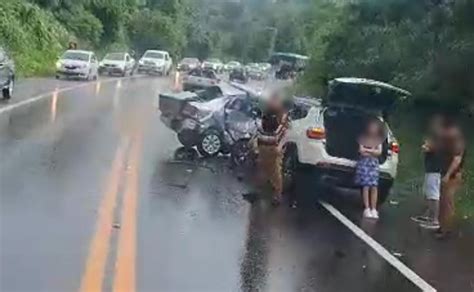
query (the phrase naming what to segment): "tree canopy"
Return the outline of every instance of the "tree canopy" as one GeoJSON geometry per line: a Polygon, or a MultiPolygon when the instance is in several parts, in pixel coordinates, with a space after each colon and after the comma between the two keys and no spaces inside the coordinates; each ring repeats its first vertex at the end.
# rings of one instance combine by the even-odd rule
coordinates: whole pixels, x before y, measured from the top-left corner
{"type": "Polygon", "coordinates": [[[354,76],[371,78],[393,83],[411,90],[417,100],[472,106],[474,91],[474,0],[360,0],[356,1],[334,0],[76,0],[3,0],[0,4],[0,45],[7,47],[19,61],[20,70],[27,74],[35,74],[54,63],[54,59],[70,40],[76,40],[80,47],[95,49],[102,53],[109,50],[130,48],[139,53],[151,48],[167,49],[176,59],[185,56],[194,56],[203,59],[212,56],[227,60],[236,59],[245,62],[266,60],[272,51],[292,52],[309,55],[311,59],[310,66],[299,84],[299,88],[310,94],[321,94],[328,79],[338,76],[354,76]]]}

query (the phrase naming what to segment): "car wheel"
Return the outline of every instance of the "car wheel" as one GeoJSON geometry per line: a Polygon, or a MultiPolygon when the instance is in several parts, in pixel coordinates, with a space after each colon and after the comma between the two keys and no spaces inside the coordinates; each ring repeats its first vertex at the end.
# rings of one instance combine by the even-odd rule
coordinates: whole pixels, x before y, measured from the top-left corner
{"type": "Polygon", "coordinates": [[[174,153],[174,159],[180,161],[195,161],[198,156],[198,154],[194,148],[190,148],[180,147],[174,153]]]}
{"type": "Polygon", "coordinates": [[[222,139],[220,133],[215,130],[211,129],[204,132],[204,133],[201,137],[200,141],[198,145],[198,150],[201,155],[207,157],[212,157],[217,155],[220,151],[223,145],[222,144],[222,139]]]}
{"type": "Polygon", "coordinates": [[[296,174],[298,170],[298,164],[299,166],[297,150],[296,146],[292,145],[288,145],[284,148],[282,164],[282,169],[283,189],[286,191],[290,191],[294,190],[295,180],[296,174]]]}
{"type": "Polygon", "coordinates": [[[178,141],[186,148],[192,148],[196,143],[196,134],[195,134],[190,131],[182,130],[184,131],[180,131],[177,135],[178,141]]]}
{"type": "Polygon", "coordinates": [[[8,87],[3,89],[2,91],[2,95],[5,100],[9,100],[12,97],[13,93],[14,82],[12,79],[9,83],[8,87]]]}

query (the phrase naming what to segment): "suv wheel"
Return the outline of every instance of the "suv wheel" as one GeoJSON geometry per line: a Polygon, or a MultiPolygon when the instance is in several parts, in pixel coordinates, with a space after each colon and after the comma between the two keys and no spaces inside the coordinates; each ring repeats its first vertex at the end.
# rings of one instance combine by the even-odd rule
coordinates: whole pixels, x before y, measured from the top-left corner
{"type": "Polygon", "coordinates": [[[198,150],[200,154],[206,157],[210,157],[215,156],[219,153],[222,148],[223,144],[221,136],[219,132],[215,130],[211,129],[204,132],[204,133],[201,137],[200,141],[198,145],[198,150]]]}
{"type": "Polygon", "coordinates": [[[10,81],[7,88],[4,88],[2,91],[2,95],[5,100],[9,100],[12,97],[13,93],[14,82],[15,81],[11,80],[10,81]]]}

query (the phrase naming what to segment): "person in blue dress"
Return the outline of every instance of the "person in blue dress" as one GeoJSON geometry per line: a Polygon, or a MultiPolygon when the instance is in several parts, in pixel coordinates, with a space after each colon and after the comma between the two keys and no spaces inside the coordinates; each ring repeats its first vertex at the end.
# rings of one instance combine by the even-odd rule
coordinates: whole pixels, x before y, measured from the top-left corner
{"type": "Polygon", "coordinates": [[[361,188],[364,207],[363,217],[367,218],[378,219],[378,213],[377,209],[378,195],[379,171],[379,157],[382,152],[382,144],[385,136],[382,122],[375,118],[368,121],[366,129],[358,139],[359,147],[359,158],[356,164],[355,179],[355,184],[361,188]]]}

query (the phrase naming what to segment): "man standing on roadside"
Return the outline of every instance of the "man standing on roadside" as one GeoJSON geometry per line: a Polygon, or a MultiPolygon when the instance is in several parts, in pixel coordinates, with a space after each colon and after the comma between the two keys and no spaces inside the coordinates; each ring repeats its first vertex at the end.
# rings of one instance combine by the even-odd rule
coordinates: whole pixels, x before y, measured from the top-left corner
{"type": "Polygon", "coordinates": [[[425,197],[426,206],[426,210],[423,215],[412,217],[412,220],[420,224],[420,227],[435,230],[439,228],[439,204],[441,188],[441,163],[440,156],[441,138],[443,126],[443,117],[437,113],[430,120],[428,128],[428,134],[422,146],[422,150],[424,154],[424,161],[425,173],[423,185],[423,193],[425,197]]]}
{"type": "Polygon", "coordinates": [[[463,134],[458,124],[451,118],[446,118],[444,123],[442,152],[441,153],[441,172],[442,176],[440,206],[440,212],[439,216],[440,226],[436,234],[438,238],[444,238],[452,234],[455,214],[455,195],[461,186],[462,184],[462,170],[465,158],[465,142],[463,134]]]}

